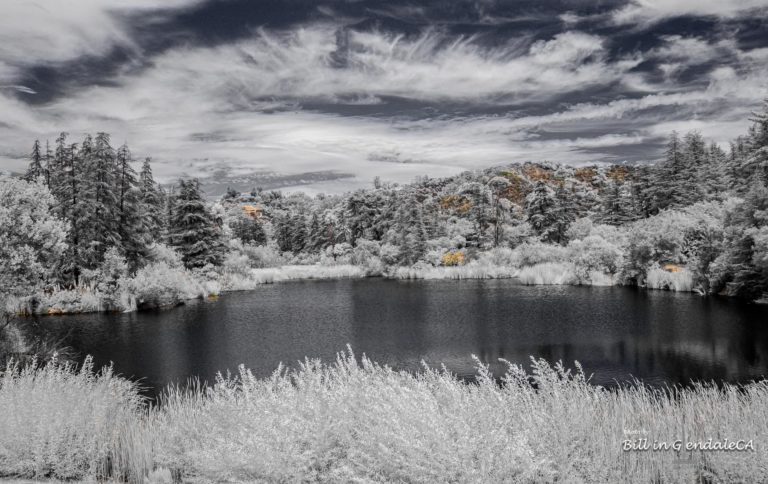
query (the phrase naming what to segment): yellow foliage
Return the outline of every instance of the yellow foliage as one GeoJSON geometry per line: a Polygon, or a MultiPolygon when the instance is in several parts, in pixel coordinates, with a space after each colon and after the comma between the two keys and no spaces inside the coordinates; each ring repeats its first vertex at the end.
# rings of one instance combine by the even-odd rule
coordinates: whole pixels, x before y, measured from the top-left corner
{"type": "Polygon", "coordinates": [[[263,213],[263,209],[259,206],[248,205],[244,205],[242,208],[245,214],[251,218],[256,219],[260,217],[263,213]]]}
{"type": "Polygon", "coordinates": [[[527,164],[523,166],[522,170],[526,177],[530,180],[534,182],[541,181],[548,181],[552,179],[553,175],[553,171],[547,168],[546,168],[532,164],[527,164]]]}
{"type": "Polygon", "coordinates": [[[594,179],[597,173],[596,169],[592,167],[586,167],[582,168],[576,168],[574,175],[576,179],[584,183],[593,183],[594,179]]]}
{"type": "Polygon", "coordinates": [[[447,210],[453,210],[457,213],[462,214],[466,214],[472,207],[472,202],[464,196],[454,195],[450,195],[442,198],[440,201],[441,208],[447,210]]]}
{"type": "Polygon", "coordinates": [[[675,264],[666,264],[661,268],[666,271],[672,273],[676,273],[680,272],[684,269],[683,268],[675,264]]]}
{"type": "Polygon", "coordinates": [[[629,174],[629,169],[624,166],[612,166],[606,174],[607,177],[615,181],[620,182],[624,182],[628,178],[629,174]]]}
{"type": "Polygon", "coordinates": [[[443,266],[457,266],[464,265],[466,261],[464,252],[457,251],[455,252],[449,252],[443,255],[441,261],[443,266]]]}

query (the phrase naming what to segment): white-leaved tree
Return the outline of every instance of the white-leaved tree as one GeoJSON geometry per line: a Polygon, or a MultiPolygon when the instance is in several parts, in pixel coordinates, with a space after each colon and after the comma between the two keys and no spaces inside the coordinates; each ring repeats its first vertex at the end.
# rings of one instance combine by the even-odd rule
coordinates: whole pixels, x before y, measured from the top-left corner
{"type": "Polygon", "coordinates": [[[55,279],[54,271],[60,258],[65,251],[68,224],[55,215],[55,199],[44,185],[13,178],[0,178],[0,304],[0,312],[4,311],[6,298],[10,296],[26,296],[33,293],[55,279]]]}

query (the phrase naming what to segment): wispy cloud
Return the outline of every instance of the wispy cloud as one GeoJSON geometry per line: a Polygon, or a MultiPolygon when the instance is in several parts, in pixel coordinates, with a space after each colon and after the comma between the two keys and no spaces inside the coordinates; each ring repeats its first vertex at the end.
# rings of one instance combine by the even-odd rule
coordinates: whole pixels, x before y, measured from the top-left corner
{"type": "Polygon", "coordinates": [[[203,0],[107,0],[3,0],[0,10],[0,68],[0,81],[7,80],[23,67],[74,60],[85,55],[100,56],[116,45],[136,47],[124,22],[127,15],[144,14],[193,5],[203,0]]]}
{"type": "MultiPolygon", "coordinates": [[[[549,35],[537,35],[528,30],[491,37],[488,18],[503,19],[494,1],[483,5],[482,30],[473,33],[457,32],[446,27],[426,26],[403,35],[382,27],[345,26],[331,20],[307,22],[277,29],[257,28],[241,39],[207,45],[180,43],[150,57],[141,52],[126,19],[139,15],[166,15],[165,7],[189,7],[199,0],[139,1],[127,9],[122,1],[78,0],[46,30],[21,20],[30,5],[19,2],[0,5],[0,12],[11,11],[20,25],[3,29],[10,21],[0,14],[0,38],[17,36],[0,47],[0,123],[0,163],[18,170],[33,138],[54,138],[61,129],[77,136],[100,130],[112,132],[116,144],[128,141],[136,155],[152,154],[157,174],[166,182],[178,176],[208,176],[223,169],[232,176],[266,172],[293,175],[323,171],[354,174],[356,178],[325,182],[311,189],[338,190],[369,182],[374,175],[401,182],[422,174],[441,175],[515,161],[544,160],[577,163],[610,160],[656,160],[659,144],[669,130],[698,129],[721,144],[744,130],[750,109],[766,94],[768,48],[747,50],[721,32],[658,36],[651,47],[619,46],[606,23],[633,12],[640,27],[661,17],[642,12],[659,10],[669,17],[685,11],[637,1],[602,16],[603,29],[584,31],[576,13],[549,35]],[[64,94],[42,104],[28,104],[22,98],[38,97],[17,75],[28,66],[69,61],[91,55],[104,55],[115,46],[136,50],[141,69],[116,69],[105,82],[69,87],[64,94]],[[29,54],[21,54],[24,40],[30,45],[29,54]],[[62,45],[48,48],[59,37],[62,45]]],[[[47,15],[57,16],[60,3],[45,4],[47,15]]],[[[400,16],[406,10],[393,5],[387,15],[400,16]]],[[[734,16],[743,10],[725,10],[711,15],[734,16]]],[[[419,19],[429,15],[427,8],[418,8],[419,19]]],[[[708,4],[701,12],[714,12],[716,7],[708,4]]]]}
{"type": "Polygon", "coordinates": [[[765,0],[731,0],[727,1],[719,0],[632,0],[630,3],[616,10],[612,15],[613,22],[621,25],[634,24],[648,25],[664,19],[686,15],[701,16],[710,16],[724,18],[732,18],[745,15],[756,10],[764,12],[768,7],[765,0]]]}

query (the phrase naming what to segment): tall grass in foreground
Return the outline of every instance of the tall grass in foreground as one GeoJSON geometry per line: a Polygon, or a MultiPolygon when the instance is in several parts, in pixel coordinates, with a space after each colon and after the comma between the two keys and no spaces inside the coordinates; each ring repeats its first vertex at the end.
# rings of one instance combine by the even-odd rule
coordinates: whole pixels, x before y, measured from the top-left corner
{"type": "Polygon", "coordinates": [[[99,478],[109,476],[124,478],[140,476],[147,466],[132,447],[142,426],[143,402],[134,383],[114,375],[109,367],[95,373],[89,356],[78,371],[71,363],[59,363],[55,359],[43,366],[34,362],[23,368],[12,362],[0,376],[0,477],[16,477],[35,478],[52,477],[60,479],[99,478]]]}
{"type": "Polygon", "coordinates": [[[158,408],[140,413],[133,386],[107,372],[100,377],[65,366],[6,372],[0,392],[0,402],[22,413],[5,412],[0,419],[0,475],[89,477],[111,467],[127,477],[177,475],[197,481],[301,482],[764,482],[768,476],[768,386],[763,381],[742,387],[697,385],[683,389],[654,389],[638,383],[611,391],[589,384],[579,366],[574,373],[540,360],[532,361],[532,374],[511,363],[500,385],[478,361],[478,384],[467,384],[444,372],[426,368],[417,374],[394,371],[363,358],[358,362],[350,352],[339,355],[333,365],[307,359],[297,370],[278,369],[270,378],[260,379],[243,367],[235,377],[220,377],[212,388],[169,389],[158,408]],[[622,451],[622,440],[639,437],[660,442],[753,439],[755,451],[737,452],[709,451],[622,451]],[[50,430],[38,430],[40,415],[50,430]],[[624,430],[643,432],[638,435],[625,435],[624,430]]]}

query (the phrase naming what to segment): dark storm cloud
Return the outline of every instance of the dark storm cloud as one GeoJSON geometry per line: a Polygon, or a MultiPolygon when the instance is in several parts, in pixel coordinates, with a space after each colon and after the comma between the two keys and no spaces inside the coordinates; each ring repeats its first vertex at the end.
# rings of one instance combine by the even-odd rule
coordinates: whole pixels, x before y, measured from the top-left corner
{"type": "Polygon", "coordinates": [[[667,130],[699,129],[720,143],[744,130],[749,109],[764,96],[768,50],[765,1],[722,2],[713,0],[557,1],[451,1],[179,0],[138,0],[129,7],[117,0],[76,0],[66,3],[42,1],[4,3],[0,8],[0,138],[15,157],[22,154],[32,137],[51,136],[64,127],[74,133],[105,129],[158,159],[160,176],[211,175],[211,166],[227,166],[227,177],[278,171],[289,181],[304,173],[342,173],[334,189],[353,186],[375,175],[404,181],[421,174],[440,175],[503,162],[542,158],[575,163],[611,160],[654,161],[667,130]]]}

